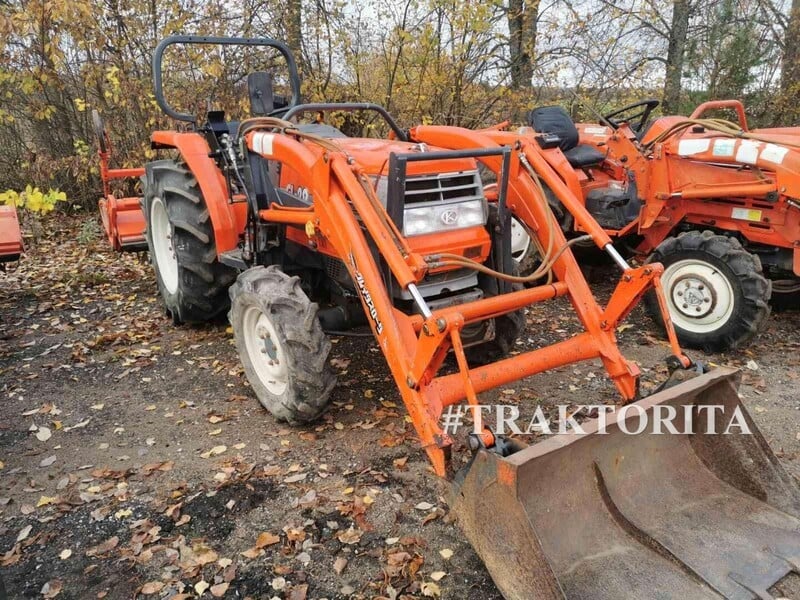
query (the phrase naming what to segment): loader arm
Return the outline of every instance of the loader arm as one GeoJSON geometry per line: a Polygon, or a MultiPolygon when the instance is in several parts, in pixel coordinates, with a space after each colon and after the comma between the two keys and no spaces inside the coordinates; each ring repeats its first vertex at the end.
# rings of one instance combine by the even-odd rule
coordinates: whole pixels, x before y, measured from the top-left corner
{"type": "MultiPolygon", "coordinates": [[[[479,393],[542,371],[579,361],[600,358],[625,402],[637,398],[639,368],[625,359],[616,345],[615,326],[661,271],[658,265],[630,271],[643,284],[625,287],[615,295],[614,307],[604,311],[594,299],[570,250],[546,202],[529,175],[524,152],[513,152],[482,134],[454,128],[417,128],[413,134],[419,141],[452,148],[450,152],[431,152],[414,159],[431,160],[474,155],[504,181],[503,163],[508,162],[508,209],[535,232],[543,246],[562,249],[552,263],[554,282],[431,311],[415,290],[429,268],[437,267],[440,256],[420,256],[410,251],[404,240],[390,224],[391,220],[383,206],[372,195],[359,165],[344,153],[329,150],[322,155],[307,150],[312,141],[300,141],[288,135],[258,130],[245,135],[247,148],[266,159],[289,165],[309,183],[314,207],[304,212],[274,204],[259,213],[263,221],[302,227],[310,243],[331,246],[342,258],[357,288],[366,314],[424,447],[439,475],[445,475],[451,441],[438,424],[445,407],[464,401],[477,406],[479,393]],[[464,356],[461,332],[466,325],[512,312],[530,304],[567,295],[586,331],[566,340],[479,367],[469,367],[464,356]],[[399,285],[415,294],[420,314],[407,314],[394,307],[369,247],[373,243],[399,285]],[[437,375],[446,355],[451,350],[456,354],[458,373],[437,375]]],[[[609,241],[605,233],[581,214],[601,245],[606,246],[609,241]]],[[[547,174],[555,186],[557,175],[547,174]]],[[[581,203],[572,200],[577,213],[581,203]]]]}

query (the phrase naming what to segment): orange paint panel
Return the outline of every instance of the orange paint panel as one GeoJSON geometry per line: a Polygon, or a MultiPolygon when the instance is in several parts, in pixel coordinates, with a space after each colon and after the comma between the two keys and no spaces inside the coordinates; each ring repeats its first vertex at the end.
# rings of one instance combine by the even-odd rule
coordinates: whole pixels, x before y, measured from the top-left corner
{"type": "Polygon", "coordinates": [[[202,135],[195,132],[155,131],[151,137],[151,142],[154,146],[175,148],[197,180],[207,206],[214,231],[214,238],[218,254],[237,248],[243,229],[243,225],[236,216],[235,211],[229,201],[227,187],[224,177],[213,159],[209,157],[210,148],[202,135]]]}
{"type": "Polygon", "coordinates": [[[5,262],[15,260],[19,257],[23,250],[23,242],[18,220],[16,210],[13,206],[0,205],[0,262],[5,262]]]}

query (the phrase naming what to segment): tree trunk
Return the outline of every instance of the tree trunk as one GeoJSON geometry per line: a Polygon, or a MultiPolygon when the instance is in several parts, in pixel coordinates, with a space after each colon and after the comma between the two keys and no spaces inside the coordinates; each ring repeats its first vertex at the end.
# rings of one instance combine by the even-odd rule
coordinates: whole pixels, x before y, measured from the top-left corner
{"type": "Polygon", "coordinates": [[[690,9],[689,0],[677,0],[673,1],[672,24],[669,34],[669,39],[663,99],[663,110],[666,115],[679,110],[679,105],[682,86],[682,77],[684,62],[684,55],[690,15],[690,9]]]}
{"type": "Polygon", "coordinates": [[[508,0],[507,16],[509,29],[510,47],[510,72],[512,89],[517,90],[531,88],[533,75],[533,64],[537,32],[537,23],[540,0],[508,0]]]}
{"type": "Polygon", "coordinates": [[[781,89],[784,94],[796,92],[800,86],[800,0],[792,0],[791,11],[787,28],[785,33],[784,52],[782,62],[781,85],[781,89]]]}
{"type": "Polygon", "coordinates": [[[286,40],[287,44],[294,55],[299,70],[302,72],[303,68],[302,41],[302,0],[287,0],[286,5],[286,40]]]}

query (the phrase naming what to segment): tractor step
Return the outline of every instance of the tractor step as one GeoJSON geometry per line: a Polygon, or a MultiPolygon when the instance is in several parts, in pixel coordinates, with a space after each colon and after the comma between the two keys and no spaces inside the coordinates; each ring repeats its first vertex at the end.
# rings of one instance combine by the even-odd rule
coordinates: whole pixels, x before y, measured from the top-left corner
{"type": "Polygon", "coordinates": [[[230,251],[222,252],[219,256],[219,262],[223,264],[241,271],[247,270],[249,266],[242,257],[242,251],[239,247],[230,251]]]}

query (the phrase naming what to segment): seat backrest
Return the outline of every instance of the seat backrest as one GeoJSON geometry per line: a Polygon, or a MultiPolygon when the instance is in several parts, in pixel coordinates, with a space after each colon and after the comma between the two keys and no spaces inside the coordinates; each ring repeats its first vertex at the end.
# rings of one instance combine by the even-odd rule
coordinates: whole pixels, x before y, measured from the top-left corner
{"type": "Polygon", "coordinates": [[[251,114],[255,116],[266,116],[275,109],[274,95],[271,74],[264,71],[256,71],[249,74],[247,78],[248,91],[251,109],[251,114]]]}
{"type": "Polygon", "coordinates": [[[560,139],[559,147],[563,151],[567,151],[577,146],[579,139],[579,134],[577,129],[571,118],[565,109],[560,106],[547,106],[534,109],[528,113],[528,121],[530,126],[536,131],[540,133],[556,134],[560,139]]]}

